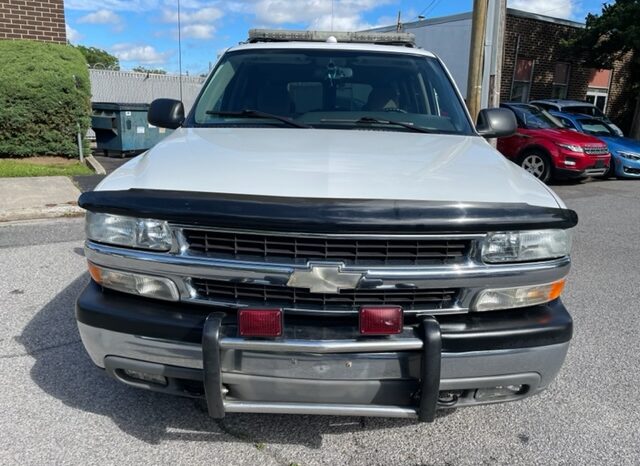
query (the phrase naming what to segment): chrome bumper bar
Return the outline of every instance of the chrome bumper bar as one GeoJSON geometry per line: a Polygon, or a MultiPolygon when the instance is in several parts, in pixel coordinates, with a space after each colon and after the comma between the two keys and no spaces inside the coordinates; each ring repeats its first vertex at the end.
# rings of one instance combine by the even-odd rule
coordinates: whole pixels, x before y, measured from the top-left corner
{"type": "MultiPolygon", "coordinates": [[[[463,313],[468,312],[478,292],[484,289],[534,285],[554,282],[565,277],[570,271],[570,257],[550,261],[522,264],[504,264],[488,265],[473,261],[453,266],[377,267],[342,266],[340,271],[361,273],[367,289],[415,288],[419,289],[454,288],[462,290],[454,306],[446,309],[421,309],[404,310],[409,314],[426,313],[430,315],[463,313]]],[[[237,308],[244,307],[239,303],[213,301],[199,297],[190,284],[190,278],[197,278],[248,283],[263,285],[285,285],[295,270],[306,269],[307,265],[285,265],[236,261],[194,256],[183,253],[163,253],[124,249],[87,241],[85,248],[85,256],[89,261],[104,267],[166,277],[172,279],[178,287],[181,301],[237,308]]],[[[285,308],[287,312],[318,313],[322,310],[285,308]]],[[[325,311],[335,314],[339,311],[325,311]]]]}

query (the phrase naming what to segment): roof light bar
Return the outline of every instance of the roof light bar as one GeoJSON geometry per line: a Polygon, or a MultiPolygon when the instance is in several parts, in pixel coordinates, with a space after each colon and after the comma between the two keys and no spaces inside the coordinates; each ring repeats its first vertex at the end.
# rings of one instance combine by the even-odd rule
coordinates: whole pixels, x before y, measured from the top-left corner
{"type": "Polygon", "coordinates": [[[252,43],[261,42],[286,42],[290,41],[313,42],[327,42],[332,37],[336,39],[338,43],[369,43],[391,45],[415,46],[415,35],[410,33],[363,32],[312,31],[298,30],[256,29],[249,30],[249,37],[248,42],[252,43]]]}

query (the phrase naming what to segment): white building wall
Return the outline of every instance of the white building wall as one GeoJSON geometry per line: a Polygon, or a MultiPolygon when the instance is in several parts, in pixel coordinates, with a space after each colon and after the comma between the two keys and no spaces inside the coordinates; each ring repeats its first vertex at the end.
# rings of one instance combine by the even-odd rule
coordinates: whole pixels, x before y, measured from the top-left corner
{"type": "MultiPolygon", "coordinates": [[[[457,15],[414,22],[403,24],[403,32],[413,33],[416,38],[416,45],[421,48],[435,53],[446,65],[453,77],[462,94],[466,98],[468,75],[469,59],[471,36],[471,12],[457,15]]],[[[390,26],[376,29],[374,31],[387,32],[396,30],[396,26],[390,26]]]]}
{"type": "MultiPolygon", "coordinates": [[[[90,76],[92,95],[91,102],[125,103],[149,103],[158,98],[167,98],[180,99],[180,81],[179,76],[108,70],[90,69],[90,76]]],[[[199,76],[182,76],[182,98],[186,112],[190,110],[205,79],[199,76]]]]}

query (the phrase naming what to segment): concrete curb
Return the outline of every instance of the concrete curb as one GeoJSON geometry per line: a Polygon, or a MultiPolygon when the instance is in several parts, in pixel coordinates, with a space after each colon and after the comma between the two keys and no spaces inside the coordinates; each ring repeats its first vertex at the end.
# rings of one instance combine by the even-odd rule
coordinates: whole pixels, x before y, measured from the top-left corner
{"type": "Polygon", "coordinates": [[[81,194],[70,178],[63,176],[54,176],[50,177],[32,177],[0,178],[0,222],[21,220],[79,216],[84,212],[77,204],[78,198],[81,194]]]}
{"type": "Polygon", "coordinates": [[[76,205],[55,205],[55,206],[39,208],[29,208],[0,211],[0,223],[16,221],[44,219],[66,217],[76,217],[84,215],[85,210],[76,205]]]}
{"type": "Polygon", "coordinates": [[[101,175],[106,175],[106,171],[104,167],[92,156],[94,155],[89,155],[85,157],[85,160],[87,164],[96,174],[101,175]]]}

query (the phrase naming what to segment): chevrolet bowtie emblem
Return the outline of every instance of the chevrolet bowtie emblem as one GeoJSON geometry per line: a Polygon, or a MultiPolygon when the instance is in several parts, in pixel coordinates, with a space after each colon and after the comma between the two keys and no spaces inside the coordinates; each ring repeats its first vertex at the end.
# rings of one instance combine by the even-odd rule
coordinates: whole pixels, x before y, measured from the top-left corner
{"type": "Polygon", "coordinates": [[[286,286],[300,288],[307,288],[313,293],[337,293],[342,289],[355,289],[360,281],[363,277],[363,273],[341,271],[341,265],[318,265],[310,264],[308,269],[304,270],[295,270],[290,277],[286,286]]]}

